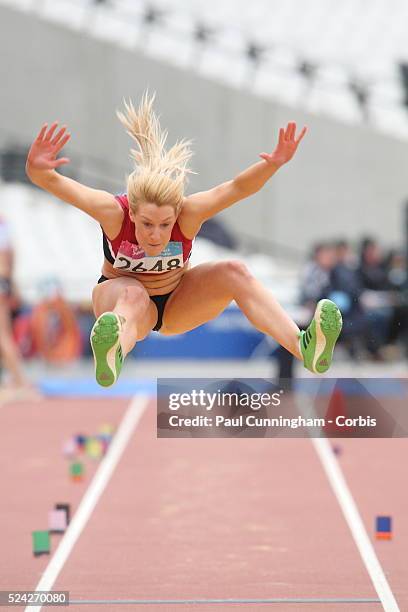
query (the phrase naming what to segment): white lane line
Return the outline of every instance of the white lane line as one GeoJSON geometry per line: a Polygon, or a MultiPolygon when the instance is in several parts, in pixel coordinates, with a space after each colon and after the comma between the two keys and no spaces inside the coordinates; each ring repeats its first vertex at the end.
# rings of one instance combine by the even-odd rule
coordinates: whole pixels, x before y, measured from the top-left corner
{"type": "Polygon", "coordinates": [[[386,578],[381,565],[377,557],[364,525],[357,507],[338,462],[334,455],[329,441],[325,438],[310,438],[323,467],[332,489],[339,504],[352,535],[374,587],[380,599],[385,612],[401,612],[386,578]]]}
{"type": "Polygon", "coordinates": [[[70,604],[83,605],[171,605],[173,606],[178,604],[183,605],[230,604],[274,604],[278,603],[289,604],[297,603],[302,604],[309,604],[313,603],[320,604],[332,603],[337,604],[342,604],[351,603],[355,604],[380,603],[380,599],[367,598],[363,599],[349,598],[292,598],[238,599],[229,598],[225,599],[199,599],[177,600],[134,600],[130,599],[126,600],[70,600],[70,604]]]}
{"type": "MultiPolygon", "coordinates": [[[[133,399],[120,424],[106,455],[100,464],[89,487],[80,503],[76,512],[55,553],[51,559],[35,589],[37,591],[46,591],[51,590],[58,576],[69,556],[75,544],[82,532],[112,475],[141,417],[149,402],[149,398],[145,396],[138,396],[133,399]]],[[[24,612],[39,612],[43,606],[27,606],[24,612]]]]}

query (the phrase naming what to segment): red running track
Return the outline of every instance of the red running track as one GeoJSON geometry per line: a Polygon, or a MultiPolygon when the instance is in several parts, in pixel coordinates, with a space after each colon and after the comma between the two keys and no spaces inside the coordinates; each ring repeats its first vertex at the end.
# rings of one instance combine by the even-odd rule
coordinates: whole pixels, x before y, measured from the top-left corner
{"type": "MultiPolygon", "coordinates": [[[[381,603],[328,603],[327,598],[379,600],[311,442],[305,439],[156,439],[155,405],[153,399],[135,430],[114,473],[52,588],[69,591],[72,600],[150,600],[316,598],[322,603],[236,604],[121,605],[117,604],[71,605],[70,610],[107,612],[111,610],[251,610],[255,609],[290,610],[382,610],[381,603]]],[[[55,502],[68,501],[76,509],[97,467],[88,460],[88,478],[80,485],[68,481],[66,460],[61,456],[61,441],[74,432],[93,433],[102,422],[119,423],[130,402],[123,400],[57,400],[33,404],[14,404],[1,407],[2,502],[0,580],[1,589],[35,589],[51,557],[33,558],[31,551],[31,530],[45,528],[47,513],[55,502]]],[[[408,544],[406,487],[400,484],[408,447],[407,440],[341,440],[343,451],[340,462],[371,538],[375,514],[393,514],[396,527],[395,540],[373,544],[402,611],[408,609],[407,577],[404,562],[408,544]]],[[[53,553],[59,538],[53,536],[53,553]]]]}

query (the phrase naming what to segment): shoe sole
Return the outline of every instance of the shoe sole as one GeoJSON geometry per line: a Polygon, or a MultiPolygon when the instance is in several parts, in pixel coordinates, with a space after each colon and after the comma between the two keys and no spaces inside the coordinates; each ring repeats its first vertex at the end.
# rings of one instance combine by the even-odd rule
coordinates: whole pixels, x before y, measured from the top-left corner
{"type": "Polygon", "coordinates": [[[315,356],[313,362],[313,370],[317,373],[322,374],[328,370],[332,361],[334,348],[342,328],[342,317],[340,311],[334,302],[327,300],[321,300],[318,304],[314,317],[316,326],[316,341],[315,356]]]}
{"type": "Polygon", "coordinates": [[[114,313],[103,313],[96,321],[91,331],[90,340],[95,362],[95,374],[98,384],[104,387],[108,387],[114,384],[118,378],[118,374],[116,363],[116,357],[118,346],[120,351],[119,358],[121,360],[121,350],[119,336],[121,325],[119,317],[114,313]]]}

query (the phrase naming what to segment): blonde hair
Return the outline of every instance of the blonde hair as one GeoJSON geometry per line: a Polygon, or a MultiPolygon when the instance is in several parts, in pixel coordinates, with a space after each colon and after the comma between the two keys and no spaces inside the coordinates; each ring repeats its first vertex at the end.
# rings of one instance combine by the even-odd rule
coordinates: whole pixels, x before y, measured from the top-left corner
{"type": "Polygon", "coordinates": [[[188,163],[193,154],[190,148],[191,141],[180,140],[166,152],[165,145],[168,134],[167,130],[162,130],[158,118],[153,109],[155,94],[151,96],[146,91],[139,106],[137,112],[131,101],[124,101],[125,113],[117,111],[117,116],[126,129],[128,134],[136,141],[138,148],[129,151],[135,163],[135,170],[128,176],[127,185],[127,193],[130,207],[135,211],[139,202],[153,203],[159,206],[169,205],[173,207],[177,216],[182,204],[187,174],[192,172],[188,167],[188,163]]]}

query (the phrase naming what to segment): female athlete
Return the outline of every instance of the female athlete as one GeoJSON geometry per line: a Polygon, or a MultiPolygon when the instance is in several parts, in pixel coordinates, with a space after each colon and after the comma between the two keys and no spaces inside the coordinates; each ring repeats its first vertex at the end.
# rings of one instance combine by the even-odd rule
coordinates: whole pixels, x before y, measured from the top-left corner
{"type": "Polygon", "coordinates": [[[162,130],[153,108],[154,97],[145,93],[137,112],[130,101],[118,116],[128,133],[137,142],[137,150],[130,151],[136,166],[128,178],[126,194],[117,196],[87,187],[58,173],[57,168],[69,162],[68,157],[56,158],[70,138],[65,126],[58,130],[58,123],[43,125],[28,154],[26,170],[32,182],[58,198],[78,208],[93,217],[101,226],[103,234],[104,261],[101,276],[93,291],[92,299],[96,320],[91,333],[91,343],[95,360],[96,378],[100,385],[108,387],[116,381],[121,370],[124,357],[153,330],[167,335],[184,333],[216,317],[234,300],[252,324],[260,331],[272,337],[315,373],[324,373],[331,364],[334,346],[341,330],[341,315],[336,305],[328,300],[320,300],[313,319],[306,331],[301,332],[270,292],[261,285],[240,260],[207,263],[191,268],[189,262],[193,241],[203,223],[221,211],[259,191],[281,166],[291,159],[306,132],[305,127],[296,138],[296,123],[290,123],[279,131],[279,141],[273,153],[260,153],[261,160],[228,181],[209,190],[185,196],[184,191],[191,151],[189,142],[180,141],[167,151],[165,147],[167,132],[162,130]]]}

